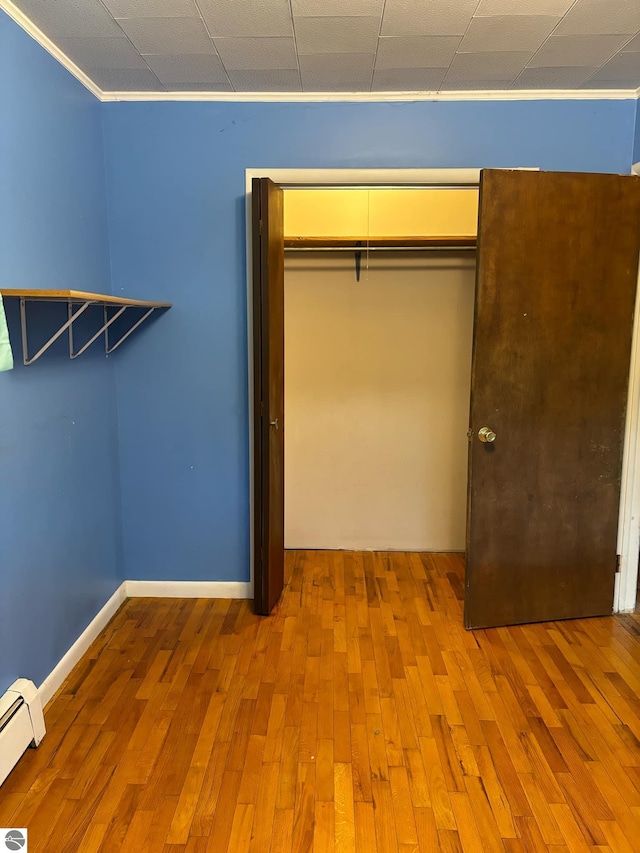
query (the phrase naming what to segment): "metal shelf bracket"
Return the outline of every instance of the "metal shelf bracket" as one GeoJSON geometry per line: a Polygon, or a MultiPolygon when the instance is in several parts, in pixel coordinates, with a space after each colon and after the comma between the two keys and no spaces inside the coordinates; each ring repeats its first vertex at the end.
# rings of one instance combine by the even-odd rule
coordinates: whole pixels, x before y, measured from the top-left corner
{"type": "Polygon", "coordinates": [[[107,322],[107,305],[104,309],[105,324],[103,328],[105,336],[105,352],[107,356],[116,349],[155,311],[159,309],[156,307],[152,307],[129,328],[118,340],[115,344],[110,345],[108,328],[114,320],[130,306],[126,306],[119,311],[107,322]]]}
{"type": "MultiPolygon", "coordinates": [[[[86,351],[91,344],[95,342],[104,332],[106,341],[108,327],[126,311],[127,306],[122,307],[110,318],[108,318],[106,305],[104,308],[104,323],[100,329],[76,352],[74,350],[73,325],[69,325],[69,355],[71,359],[75,359],[86,351]]],[[[68,302],[68,309],[69,319],[72,315],[72,310],[73,302],[68,302]]]]}
{"type": "Polygon", "coordinates": [[[72,303],[69,303],[69,312],[68,319],[49,339],[40,349],[35,355],[29,358],[26,301],[35,301],[21,297],[20,302],[23,357],[24,365],[28,366],[32,364],[41,357],[67,329],[70,333],[74,322],[84,313],[91,303],[89,300],[81,304],[79,308],[74,313],[72,309],[72,303]]]}
{"type": "Polygon", "coordinates": [[[100,336],[104,335],[106,356],[116,350],[155,310],[160,310],[165,306],[155,306],[148,309],[115,343],[111,344],[109,340],[109,327],[129,309],[139,307],[135,305],[113,306],[103,305],[103,325],[76,352],[75,347],[73,326],[75,322],[89,307],[98,303],[91,300],[79,302],[70,298],[67,303],[68,319],[33,356],[29,355],[26,301],[40,301],[21,297],[20,302],[23,361],[26,366],[33,364],[53,345],[57,339],[67,331],[69,342],[69,357],[73,360],[83,354],[100,336]],[[119,309],[109,318],[108,307],[115,307],[119,309]]]}

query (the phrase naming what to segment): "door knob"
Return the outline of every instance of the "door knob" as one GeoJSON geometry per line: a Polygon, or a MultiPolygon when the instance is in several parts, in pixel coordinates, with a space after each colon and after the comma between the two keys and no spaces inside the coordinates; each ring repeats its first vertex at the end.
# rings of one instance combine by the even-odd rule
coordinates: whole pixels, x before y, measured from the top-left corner
{"type": "Polygon", "coordinates": [[[274,419],[276,420],[270,421],[270,426],[274,427],[278,430],[279,420],[278,418],[274,419]]]}
{"type": "Polygon", "coordinates": [[[481,442],[487,443],[491,443],[495,441],[496,437],[496,433],[492,431],[489,427],[481,427],[478,432],[478,437],[481,442]]]}

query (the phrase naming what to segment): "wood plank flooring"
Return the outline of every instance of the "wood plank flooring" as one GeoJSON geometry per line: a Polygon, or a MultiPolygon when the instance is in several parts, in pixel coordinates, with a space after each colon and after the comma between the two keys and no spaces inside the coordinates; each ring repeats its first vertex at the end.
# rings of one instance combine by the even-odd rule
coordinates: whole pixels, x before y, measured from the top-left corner
{"type": "Polygon", "coordinates": [[[47,711],[48,734],[38,750],[29,751],[0,790],[0,826],[29,827],[30,852],[157,851],[161,853],[285,853],[446,851],[450,853],[587,853],[632,853],[640,848],[640,617],[634,615],[468,632],[462,628],[463,562],[459,555],[295,552],[288,554],[288,584],[275,615],[257,619],[245,601],[135,599],[126,603],[65,684],[47,711]]]}

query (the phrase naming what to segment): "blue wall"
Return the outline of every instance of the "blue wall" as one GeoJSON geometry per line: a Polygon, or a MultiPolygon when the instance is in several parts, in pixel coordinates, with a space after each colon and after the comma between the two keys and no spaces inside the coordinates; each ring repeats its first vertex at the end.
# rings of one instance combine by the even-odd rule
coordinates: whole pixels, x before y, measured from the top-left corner
{"type": "MultiPolygon", "coordinates": [[[[114,366],[97,349],[70,363],[63,342],[30,368],[21,366],[20,328],[16,300],[6,300],[16,370],[0,375],[0,693],[17,677],[26,676],[38,683],[47,675],[121,582],[121,543],[114,366]]],[[[100,103],[1,11],[0,16],[0,284],[15,288],[69,288],[110,291],[104,164],[100,103]]],[[[65,312],[66,306],[35,306],[32,311],[34,340],[44,337],[65,312]]]]}
{"type": "Polygon", "coordinates": [[[249,489],[244,194],[245,167],[436,167],[539,166],[545,169],[629,172],[636,107],[633,101],[377,103],[373,104],[323,104],[105,103],[104,118],[113,291],[172,300],[173,310],[131,345],[131,358],[117,366],[126,578],[142,579],[247,580],[249,576],[249,489]]]}
{"type": "MultiPolygon", "coordinates": [[[[18,675],[39,681],[48,674],[122,579],[248,580],[249,530],[244,179],[245,167],[386,167],[540,166],[544,168],[629,172],[636,108],[632,101],[357,104],[100,104],[10,20],[0,12],[0,281],[5,286],[103,290],[172,300],[175,307],[106,362],[98,346],[73,363],[67,359],[63,340],[34,367],[20,365],[19,320],[15,301],[8,304],[10,330],[18,361],[15,371],[0,376],[0,691],[18,675]]],[[[63,307],[34,307],[32,332],[42,338],[62,316],[63,307]]],[[[89,317],[84,334],[98,318],[89,317]]]]}

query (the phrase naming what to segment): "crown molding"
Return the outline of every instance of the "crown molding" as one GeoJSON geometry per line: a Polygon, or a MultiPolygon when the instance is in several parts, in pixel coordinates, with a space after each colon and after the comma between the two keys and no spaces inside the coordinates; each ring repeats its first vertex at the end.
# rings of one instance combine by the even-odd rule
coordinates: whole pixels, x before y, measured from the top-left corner
{"type": "Polygon", "coordinates": [[[193,102],[237,102],[313,103],[346,102],[355,103],[388,102],[503,101],[566,100],[631,100],[640,97],[639,89],[604,89],[582,90],[475,90],[420,92],[300,92],[296,93],[280,92],[208,92],[204,91],[190,92],[101,92],[101,100],[105,102],[162,102],[170,101],[193,102]]]}
{"type": "Polygon", "coordinates": [[[166,101],[191,102],[225,102],[326,103],[346,102],[357,103],[378,102],[501,101],[564,100],[623,100],[640,98],[640,87],[626,89],[506,90],[488,90],[377,92],[211,92],[204,91],[156,92],[105,92],[58,47],[10,0],[0,0],[0,7],[24,30],[61,64],[101,102],[162,102],[166,101]]]}
{"type": "Polygon", "coordinates": [[[9,0],[0,0],[0,9],[4,10],[14,21],[62,65],[97,98],[102,101],[103,91],[59,48],[19,9],[9,0]]]}

